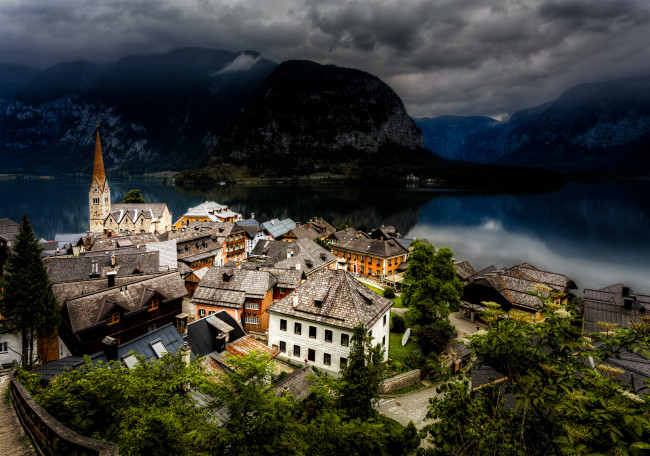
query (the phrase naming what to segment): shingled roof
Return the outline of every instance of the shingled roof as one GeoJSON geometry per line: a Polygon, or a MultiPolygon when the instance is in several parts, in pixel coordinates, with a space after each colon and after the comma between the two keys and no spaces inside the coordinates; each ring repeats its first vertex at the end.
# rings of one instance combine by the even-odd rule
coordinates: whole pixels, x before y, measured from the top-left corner
{"type": "Polygon", "coordinates": [[[163,217],[167,204],[165,203],[120,203],[118,204],[111,204],[111,215],[115,214],[113,218],[118,217],[120,218],[115,220],[119,223],[123,217],[128,215],[131,220],[134,221],[142,214],[147,219],[158,220],[163,217]]]}
{"type": "Polygon", "coordinates": [[[454,262],[454,268],[455,266],[457,276],[459,277],[461,281],[465,281],[477,273],[468,261],[454,262]]]}
{"type": "Polygon", "coordinates": [[[142,280],[128,285],[112,287],[92,294],[79,297],[66,302],[64,312],[68,315],[73,332],[78,332],[99,324],[104,324],[104,314],[114,306],[118,306],[122,308],[128,313],[136,312],[147,307],[147,298],[157,294],[162,297],[163,302],[181,298],[187,294],[184,282],[176,272],[171,272],[142,280]]]}
{"type": "Polygon", "coordinates": [[[379,295],[366,287],[345,271],[324,269],[315,273],[309,280],[305,282],[293,293],[270,306],[268,312],[280,314],[342,328],[352,329],[362,322],[368,329],[393,305],[392,301],[379,295]]]}
{"type": "Polygon", "coordinates": [[[598,324],[599,321],[615,323],[623,327],[629,327],[631,322],[637,321],[638,315],[650,315],[650,296],[638,293],[623,284],[619,283],[599,290],[585,289],[584,296],[582,301],[584,306],[583,325],[585,333],[602,331],[602,329],[598,324]]]}
{"type": "Polygon", "coordinates": [[[3,218],[5,219],[0,219],[0,233],[10,244],[14,241],[18,233],[19,228],[19,224],[7,218],[3,218]]]}
{"type": "Polygon", "coordinates": [[[132,248],[143,246],[148,243],[154,243],[159,241],[159,238],[155,235],[151,233],[141,233],[132,235],[124,236],[98,237],[91,238],[92,242],[88,249],[89,252],[104,251],[117,249],[132,248]]]}
{"type": "Polygon", "coordinates": [[[159,251],[121,254],[114,255],[115,261],[115,267],[110,266],[112,255],[105,255],[70,257],[51,257],[46,260],[46,266],[51,283],[59,283],[106,278],[106,272],[116,271],[116,277],[140,276],[150,274],[157,274],[159,270],[159,251]],[[91,277],[95,263],[97,274],[91,277]]]}
{"type": "Polygon", "coordinates": [[[267,271],[252,270],[213,266],[208,271],[199,284],[192,299],[192,303],[213,305],[221,307],[241,308],[246,298],[263,299],[268,291],[277,283],[277,279],[274,275],[267,271]]]}
{"type": "MultiPolygon", "coordinates": [[[[317,270],[335,262],[337,257],[327,250],[314,242],[313,240],[302,238],[290,243],[279,241],[267,241],[274,244],[272,250],[274,251],[273,255],[269,256],[263,265],[277,269],[299,269],[304,271],[306,275],[310,275],[317,270]]],[[[268,244],[261,240],[258,244],[263,243],[268,244]]],[[[268,247],[270,251],[272,247],[268,247]]]]}
{"type": "Polygon", "coordinates": [[[336,248],[367,255],[371,255],[386,258],[405,254],[409,251],[403,247],[400,243],[395,240],[386,240],[382,241],[373,239],[360,238],[346,241],[341,241],[336,244],[336,248]]]}

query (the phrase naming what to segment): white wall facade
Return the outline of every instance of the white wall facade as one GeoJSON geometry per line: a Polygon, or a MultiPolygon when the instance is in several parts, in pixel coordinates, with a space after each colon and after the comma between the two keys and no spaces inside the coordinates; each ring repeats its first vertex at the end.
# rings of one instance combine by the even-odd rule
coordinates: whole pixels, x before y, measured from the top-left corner
{"type": "MultiPolygon", "coordinates": [[[[15,361],[17,363],[21,363],[22,353],[22,340],[20,331],[15,331],[13,332],[4,332],[0,333],[0,365],[8,365],[15,361]],[[5,343],[7,348],[5,351],[5,343]]],[[[38,356],[37,349],[37,341],[34,339],[34,347],[33,360],[38,356]]]]}
{"type": "MultiPolygon", "coordinates": [[[[340,373],[341,358],[348,359],[353,331],[351,330],[327,325],[309,320],[292,317],[271,312],[269,326],[269,337],[268,346],[282,348],[281,341],[286,344],[285,350],[280,352],[277,358],[305,365],[310,365],[336,376],[340,373]],[[332,341],[327,343],[325,339],[326,330],[332,331],[332,341]],[[308,361],[309,348],[316,352],[314,361],[308,361]],[[312,338],[309,334],[309,326],[316,327],[316,337],[312,338]],[[301,323],[301,335],[295,334],[295,323],[301,323]],[[342,337],[345,333],[348,337],[348,346],[341,345],[342,337]],[[300,346],[300,356],[294,356],[294,346],[300,346]],[[330,365],[325,364],[325,354],[330,354],[331,361],[330,365]],[[281,320],[286,320],[286,330],[281,330],[281,320]]],[[[389,342],[390,310],[386,311],[370,329],[373,337],[373,344],[384,342],[385,351],[384,356],[384,362],[388,359],[389,342]]]]}

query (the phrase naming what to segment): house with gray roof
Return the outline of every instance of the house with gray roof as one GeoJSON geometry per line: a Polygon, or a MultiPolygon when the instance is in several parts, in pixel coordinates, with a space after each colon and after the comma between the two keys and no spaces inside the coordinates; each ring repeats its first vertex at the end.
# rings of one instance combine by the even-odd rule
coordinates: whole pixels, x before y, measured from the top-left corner
{"type": "Polygon", "coordinates": [[[269,346],[280,351],[279,358],[306,365],[314,366],[335,375],[340,372],[340,367],[347,362],[354,327],[362,323],[367,328],[375,343],[380,343],[385,350],[384,359],[388,358],[390,309],[392,305],[392,301],[377,294],[359,282],[350,274],[345,271],[324,269],[316,273],[293,293],[270,306],[269,346]]]}
{"type": "Polygon", "coordinates": [[[253,332],[264,334],[268,328],[269,314],[265,311],[273,301],[274,290],[278,282],[277,276],[267,271],[212,266],[199,282],[191,302],[196,307],[197,319],[202,318],[223,310],[230,314],[232,318],[241,323],[247,332],[253,332]]]}
{"type": "Polygon", "coordinates": [[[393,239],[384,240],[370,239],[362,237],[338,242],[333,245],[333,254],[342,259],[347,260],[347,270],[353,273],[370,277],[374,277],[379,279],[397,274],[399,266],[407,261],[410,254],[408,249],[403,247],[397,240],[393,239]]]}
{"type": "Polygon", "coordinates": [[[281,239],[283,235],[284,235],[291,230],[296,227],[296,223],[289,218],[282,220],[276,218],[266,222],[259,225],[272,239],[281,239]]]}
{"type": "Polygon", "coordinates": [[[599,322],[615,323],[620,327],[630,327],[632,323],[639,322],[639,317],[650,315],[650,295],[639,294],[621,282],[599,290],[585,289],[582,300],[583,312],[583,329],[586,334],[605,330],[597,324],[599,322]]]}
{"type": "Polygon", "coordinates": [[[65,300],[62,309],[62,321],[59,334],[72,354],[77,355],[94,353],[103,349],[102,340],[109,335],[121,344],[175,321],[176,316],[182,312],[182,300],[187,294],[184,282],[175,271],[150,277],[146,277],[125,285],[116,285],[65,300]]]}
{"type": "Polygon", "coordinates": [[[276,269],[294,269],[303,271],[307,277],[322,269],[334,269],[337,267],[336,256],[310,239],[303,238],[293,242],[271,241],[260,242],[260,248],[253,251],[261,254],[253,257],[263,261],[262,265],[268,267],[272,267],[276,269]]]}

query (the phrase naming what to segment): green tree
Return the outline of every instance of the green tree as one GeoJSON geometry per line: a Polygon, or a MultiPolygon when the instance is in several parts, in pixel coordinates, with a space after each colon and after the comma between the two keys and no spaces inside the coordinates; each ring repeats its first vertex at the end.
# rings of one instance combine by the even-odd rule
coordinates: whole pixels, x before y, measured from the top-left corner
{"type": "Polygon", "coordinates": [[[433,399],[429,416],[440,420],[426,429],[434,447],[427,452],[434,455],[459,454],[469,455],[500,454],[534,455],[639,454],[650,449],[650,403],[629,389],[631,384],[618,376],[623,372],[606,364],[608,358],[619,356],[624,349],[650,358],[650,318],[644,317],[631,328],[615,328],[611,325],[604,325],[605,332],[588,335],[599,343],[595,346],[581,335],[572,313],[550,302],[547,298],[543,322],[534,324],[521,316],[493,321],[490,329],[480,331],[471,337],[470,347],[477,358],[477,365],[488,365],[500,372],[508,381],[493,382],[471,392],[466,381],[449,383],[439,389],[440,396],[433,399]],[[596,368],[592,367],[590,359],[595,360],[596,368]]]}
{"type": "Polygon", "coordinates": [[[409,309],[406,315],[409,325],[423,325],[432,324],[439,327],[446,327],[450,326],[448,316],[451,310],[457,310],[460,304],[460,297],[463,291],[462,282],[457,278],[453,260],[453,252],[448,248],[441,248],[436,252],[435,248],[416,239],[413,244],[413,250],[408,263],[408,268],[404,274],[402,301],[409,309]]]}
{"type": "Polygon", "coordinates": [[[353,223],[350,219],[348,215],[344,221],[339,221],[335,224],[335,228],[339,231],[343,230],[347,227],[353,227],[353,223]]]}
{"type": "Polygon", "coordinates": [[[377,390],[385,367],[383,362],[384,348],[379,344],[373,346],[372,340],[363,324],[360,324],[353,329],[353,335],[351,341],[351,346],[347,363],[342,370],[340,393],[340,403],[347,412],[351,418],[367,419],[377,413],[373,408],[373,402],[379,398],[377,390]]]}
{"type": "Polygon", "coordinates": [[[201,449],[206,435],[216,436],[223,432],[216,423],[211,410],[197,405],[183,389],[188,384],[200,389],[205,384],[205,377],[197,363],[185,364],[180,355],[166,353],[161,360],[146,362],[141,358],[131,370],[120,363],[94,365],[86,356],[86,365],[80,370],[68,370],[49,383],[46,388],[35,388],[32,378],[37,376],[23,373],[19,377],[24,385],[33,385],[30,392],[37,402],[58,420],[80,434],[117,443],[123,455],[194,455],[201,449]]]}
{"type": "Polygon", "coordinates": [[[55,332],[59,322],[60,314],[59,306],[53,294],[46,269],[40,257],[40,248],[26,214],[23,214],[16,241],[13,247],[13,253],[8,257],[7,276],[4,288],[4,298],[1,303],[0,313],[13,324],[16,328],[20,329],[22,342],[22,366],[27,369],[31,366],[34,356],[34,343],[40,333],[41,337],[51,338],[55,332]]]}
{"type": "Polygon", "coordinates": [[[332,241],[328,239],[323,239],[316,237],[318,238],[314,238],[314,242],[320,246],[324,248],[330,252],[333,250],[332,241]]]}
{"type": "Polygon", "coordinates": [[[146,203],[139,189],[132,189],[127,192],[123,199],[122,203],[146,203]]]}

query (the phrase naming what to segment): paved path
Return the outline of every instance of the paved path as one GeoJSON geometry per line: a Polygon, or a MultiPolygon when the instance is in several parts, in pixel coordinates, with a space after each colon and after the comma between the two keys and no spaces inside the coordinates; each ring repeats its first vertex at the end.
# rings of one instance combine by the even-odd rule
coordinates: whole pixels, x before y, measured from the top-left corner
{"type": "Polygon", "coordinates": [[[9,387],[9,378],[7,375],[0,377],[0,453],[3,456],[30,456],[35,455],[33,448],[27,441],[25,434],[16,414],[12,404],[5,401],[5,394],[9,387]]]}
{"type": "Polygon", "coordinates": [[[434,421],[430,419],[426,419],[426,415],[429,405],[429,399],[437,396],[436,389],[436,385],[430,385],[402,396],[391,398],[381,399],[375,408],[381,413],[399,422],[403,425],[407,425],[412,420],[417,429],[421,429],[425,425],[434,421]]]}

